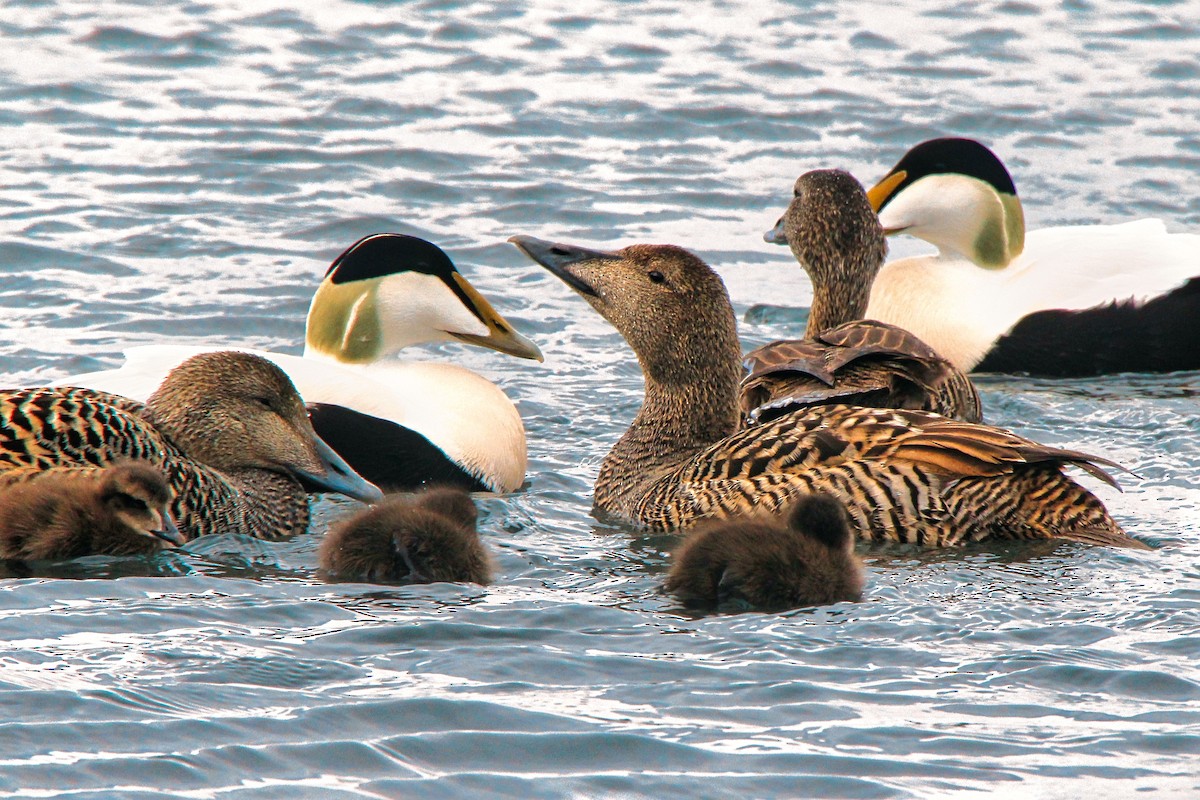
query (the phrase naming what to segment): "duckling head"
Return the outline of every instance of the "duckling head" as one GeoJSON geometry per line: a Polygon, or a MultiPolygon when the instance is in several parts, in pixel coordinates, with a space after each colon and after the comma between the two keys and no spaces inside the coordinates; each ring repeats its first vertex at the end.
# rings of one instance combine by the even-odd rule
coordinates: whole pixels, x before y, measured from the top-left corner
{"type": "Polygon", "coordinates": [[[421,343],[456,340],[492,349],[511,355],[542,361],[544,357],[534,343],[516,331],[466,279],[442,250],[424,239],[395,233],[381,233],[364,237],[336,258],[330,267],[312,300],[307,320],[305,355],[323,357],[346,363],[368,363],[396,355],[402,348],[421,343]]]}
{"type": "Polygon", "coordinates": [[[477,527],[478,509],[471,496],[462,490],[446,487],[435,487],[424,490],[417,496],[416,503],[423,508],[446,518],[463,528],[473,530],[477,527]]]}
{"type": "Polygon", "coordinates": [[[788,515],[788,525],[793,531],[814,540],[835,551],[853,552],[855,540],[844,505],[833,496],[823,493],[814,493],[803,497],[794,505],[788,515]]]}
{"type": "Polygon", "coordinates": [[[175,525],[168,510],[174,495],[162,473],[148,464],[133,462],[119,462],[104,471],[100,479],[99,496],[101,504],[131,531],[155,540],[165,547],[176,547],[185,544],[186,540],[175,525]]]}
{"type": "Polygon", "coordinates": [[[578,293],[622,334],[637,356],[646,376],[660,385],[689,385],[718,379],[736,384],[740,376],[740,349],[733,312],[725,286],[718,275],[698,257],[688,251],[672,245],[633,245],[611,253],[519,235],[508,240],[578,293]]]}
{"type": "Polygon", "coordinates": [[[972,139],[949,137],[930,140],[913,147],[867,194],[887,234],[906,233],[921,238],[946,251],[963,256],[980,267],[998,269],[1005,267],[1023,251],[1025,228],[1023,210],[1010,174],[998,157],[986,146],[972,139]]]}
{"type": "Polygon", "coordinates": [[[273,363],[249,353],[226,351],[205,353],[190,358],[171,371],[147,403],[156,425],[190,457],[219,470],[261,469],[293,475],[312,490],[336,492],[367,502],[374,502],[383,497],[378,488],[363,479],[314,432],[305,407],[288,376],[273,363]]]}

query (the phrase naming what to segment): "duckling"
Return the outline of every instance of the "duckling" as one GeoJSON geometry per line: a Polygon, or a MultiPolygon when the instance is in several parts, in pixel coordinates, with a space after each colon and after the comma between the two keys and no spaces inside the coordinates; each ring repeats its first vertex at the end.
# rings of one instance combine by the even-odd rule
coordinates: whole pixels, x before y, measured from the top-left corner
{"type": "MultiPolygon", "coordinates": [[[[527,463],[526,431],[514,405],[499,387],[476,373],[454,364],[400,361],[403,348],[426,342],[459,341],[542,362],[542,354],[535,344],[515,330],[465,278],[441,249],[422,238],[383,232],[359,240],[334,260],[313,297],[307,319],[304,357],[240,348],[272,361],[287,373],[309,406],[314,430],[362,476],[388,490],[411,490],[429,483],[458,486],[471,491],[513,492],[523,485],[527,463]]],[[[130,349],[121,368],[66,378],[59,385],[84,386],[145,401],[170,369],[188,357],[213,348],[198,346],[157,345],[130,349]]]]}
{"type": "Polygon", "coordinates": [[[326,534],[318,554],[320,566],[329,574],[343,580],[397,583],[469,582],[486,585],[490,579],[490,560],[476,530],[477,508],[468,494],[454,488],[432,488],[409,499],[392,494],[379,504],[340,521],[326,534]]]}
{"type": "Polygon", "coordinates": [[[9,483],[40,477],[47,471],[89,470],[129,458],[142,460],[163,471],[175,495],[170,513],[188,539],[210,533],[236,532],[272,539],[305,531],[310,520],[306,489],[339,492],[370,503],[382,497],[378,489],[361,478],[313,432],[302,401],[284,372],[267,360],[241,352],[213,352],[194,356],[173,369],[144,405],[129,399],[82,388],[37,388],[0,391],[0,482],[9,483]]]}
{"type": "Polygon", "coordinates": [[[973,422],[982,421],[979,397],[970,379],[916,337],[900,328],[864,319],[872,279],[883,264],[887,246],[882,229],[859,182],[842,170],[815,170],[802,175],[795,183],[793,200],[768,239],[783,237],[811,279],[814,295],[804,340],[778,341],[753,350],[745,358],[749,372],[742,384],[740,407],[747,422],[766,421],[796,407],[837,403],[884,407],[922,409],[973,422]]]}
{"type": "Polygon", "coordinates": [[[913,235],[936,246],[939,252],[887,262],[874,281],[866,316],[909,329],[964,371],[1019,372],[1052,377],[1087,376],[1126,371],[1153,372],[1200,369],[1200,234],[1168,233],[1160,220],[1146,219],[1114,225],[1061,226],[1026,231],[1023,212],[1011,175],[996,154],[976,140],[940,137],[911,149],[868,194],[887,234],[913,235]]]}
{"type": "Polygon", "coordinates": [[[722,522],[710,522],[691,531],[678,551],[663,587],[690,607],[716,608],[723,611],[756,609],[768,611],[860,600],[864,581],[862,565],[854,552],[855,538],[841,503],[829,495],[820,493],[801,497],[787,514],[786,521],[760,517],[735,518],[722,522]]]}
{"type": "Polygon", "coordinates": [[[845,504],[859,538],[942,546],[986,538],[1079,538],[1134,547],[1145,546],[1126,535],[1097,498],[1062,473],[1064,464],[1074,464],[1111,483],[1116,481],[1097,465],[1117,466],[1111,461],[1074,451],[1045,446],[992,426],[953,420],[925,411],[835,405],[801,409],[739,431],[740,348],[730,299],[720,278],[696,255],[672,245],[633,245],[613,253],[517,235],[509,240],[582,296],[623,335],[636,354],[645,378],[645,401],[631,425],[603,460],[594,487],[595,512],[648,529],[673,530],[753,511],[777,513],[801,495],[824,490],[845,504]]]}
{"type": "Polygon", "coordinates": [[[78,471],[50,475],[0,489],[0,558],[25,561],[74,558],[93,554],[126,555],[158,552],[162,547],[176,547],[186,543],[167,512],[174,495],[160,471],[142,462],[124,461],[90,473],[78,471]]]}

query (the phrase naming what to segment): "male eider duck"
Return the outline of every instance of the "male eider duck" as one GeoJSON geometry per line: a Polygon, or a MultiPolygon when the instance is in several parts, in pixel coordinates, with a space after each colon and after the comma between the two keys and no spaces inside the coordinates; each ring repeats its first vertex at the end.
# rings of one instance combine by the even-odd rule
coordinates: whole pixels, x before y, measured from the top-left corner
{"type": "Polygon", "coordinates": [[[990,149],[970,139],[942,137],[913,147],[868,194],[888,234],[911,234],[937,246],[939,253],[895,260],[885,265],[874,283],[866,316],[907,328],[964,371],[1019,372],[1052,377],[1085,376],[1125,371],[1148,372],[1200,369],[1200,234],[1167,233],[1160,220],[1146,219],[1115,225],[1063,226],[1026,231],[1021,204],[1008,171],[990,149]]]}
{"type": "Polygon", "coordinates": [[[862,564],[854,552],[855,538],[841,502],[826,494],[802,496],[783,520],[755,516],[705,524],[691,531],[674,557],[664,588],[689,607],[724,611],[747,610],[778,611],[805,606],[860,600],[864,581],[862,564]]]}
{"type": "Polygon", "coordinates": [[[979,397],[968,377],[908,331],[864,318],[872,280],[883,264],[887,247],[882,229],[859,182],[842,170],[818,170],[806,173],[795,182],[793,200],[770,236],[785,240],[810,277],[814,293],[804,340],[774,342],[750,352],[745,359],[749,372],[742,385],[741,410],[748,421],[768,420],[795,407],[836,403],[880,407],[921,409],[972,422],[982,422],[979,397]]]}
{"type": "Polygon", "coordinates": [[[92,472],[61,472],[0,489],[0,558],[26,561],[75,558],[94,554],[127,555],[154,553],[165,547],[177,547],[185,542],[172,520],[168,508],[174,495],[159,470],[144,463],[126,461],[92,472]]]}
{"type": "Polygon", "coordinates": [[[212,352],[194,356],[173,369],[145,404],[81,387],[0,390],[0,484],[45,479],[46,472],[90,470],[127,458],[144,461],[164,472],[175,496],[170,513],[188,539],[211,533],[241,533],[271,540],[306,531],[310,517],[306,489],[337,492],[371,503],[383,497],[378,489],[361,478],[314,433],[303,403],[285,373],[269,361],[243,352],[212,352]]]}
{"type": "Polygon", "coordinates": [[[801,409],[739,432],[738,394],[741,354],[732,307],[722,281],[702,260],[682,248],[666,245],[633,245],[613,253],[517,235],[509,240],[582,296],[623,335],[636,354],[645,379],[645,401],[633,422],[602,462],[593,492],[596,512],[645,528],[673,531],[706,520],[753,512],[779,513],[801,495],[824,490],[845,504],[859,538],[943,545],[987,538],[1067,538],[1135,547],[1145,546],[1127,536],[1098,499],[1062,473],[1064,464],[1074,464],[1108,481],[1113,480],[1096,465],[1113,463],[1078,452],[1040,445],[999,428],[959,421],[922,411],[833,405],[801,409]]]}
{"type": "MultiPolygon", "coordinates": [[[[365,236],[334,260],[313,298],[307,319],[304,357],[245,349],[275,363],[287,373],[310,408],[313,426],[319,435],[365,478],[388,490],[410,490],[429,483],[458,486],[473,491],[512,492],[524,483],[527,455],[524,425],[512,401],[493,382],[454,364],[400,361],[398,355],[404,348],[424,342],[462,341],[523,358],[543,360],[538,347],[519,333],[474,289],[441,249],[418,237],[388,233],[365,236]]],[[[122,368],[63,379],[58,385],[84,386],[143,400],[160,384],[166,373],[183,359],[212,348],[193,346],[149,346],[129,349],[122,368]]]]}
{"type": "Polygon", "coordinates": [[[470,496],[460,490],[448,488],[432,488],[410,498],[392,494],[375,506],[336,523],[323,540],[318,556],[321,567],[331,576],[339,580],[396,583],[469,582],[486,585],[490,579],[490,559],[476,532],[477,510],[470,496]]]}

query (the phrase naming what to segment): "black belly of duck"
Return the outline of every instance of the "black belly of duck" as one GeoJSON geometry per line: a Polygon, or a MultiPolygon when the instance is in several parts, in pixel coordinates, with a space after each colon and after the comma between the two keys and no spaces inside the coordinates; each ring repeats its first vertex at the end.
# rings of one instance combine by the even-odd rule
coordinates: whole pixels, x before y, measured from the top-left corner
{"type": "Polygon", "coordinates": [[[467,491],[493,491],[491,487],[464,469],[437,446],[422,434],[391,421],[333,404],[310,403],[308,407],[313,426],[319,437],[331,447],[359,474],[385,491],[410,491],[433,485],[461,488],[467,491]]]}
{"type": "Polygon", "coordinates": [[[1176,290],[1143,303],[1130,301],[1108,304],[1085,310],[1044,310],[1025,316],[997,341],[973,371],[979,372],[1018,373],[1049,377],[1086,377],[1119,372],[1167,372],[1200,369],[1200,278],[1193,278],[1176,290]]]}

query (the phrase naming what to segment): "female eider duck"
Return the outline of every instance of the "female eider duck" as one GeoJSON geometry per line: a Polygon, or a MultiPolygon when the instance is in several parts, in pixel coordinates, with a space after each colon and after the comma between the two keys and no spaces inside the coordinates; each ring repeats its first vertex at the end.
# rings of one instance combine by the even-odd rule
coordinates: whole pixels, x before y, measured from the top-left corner
{"type": "Polygon", "coordinates": [[[874,283],[866,316],[910,330],[965,371],[1020,372],[1053,377],[1084,376],[1126,371],[1155,372],[1200,369],[1200,234],[1167,233],[1160,220],[1146,219],[1115,225],[1065,226],[1026,231],[1021,204],[1008,171],[990,149],[970,139],[943,137],[914,146],[868,194],[888,234],[910,234],[937,246],[939,253],[896,260],[886,264],[874,283]]]}
{"type": "Polygon", "coordinates": [[[154,553],[165,547],[176,547],[186,543],[167,511],[174,494],[159,470],[145,463],[126,461],[92,472],[60,472],[0,489],[0,558],[26,561],[75,558],[94,554],[129,555],[154,553]]]}
{"type": "Polygon", "coordinates": [[[725,611],[746,610],[779,611],[804,606],[860,600],[865,577],[861,563],[854,551],[855,538],[841,502],[826,494],[803,495],[782,520],[758,516],[708,523],[691,531],[675,555],[664,588],[689,607],[725,611]]]}
{"type": "Polygon", "coordinates": [[[378,501],[383,494],[357,474],[315,434],[302,401],[284,372],[267,360],[243,352],[215,352],[196,355],[173,369],[144,405],[122,397],[83,388],[38,388],[0,391],[0,484],[45,479],[47,473],[93,470],[123,459],[142,460],[163,471],[174,494],[170,514],[188,539],[211,533],[241,533],[271,540],[306,531],[310,519],[306,489],[342,493],[365,502],[378,501]]]}
{"type": "Polygon", "coordinates": [[[318,556],[323,569],[335,579],[395,583],[468,582],[487,584],[490,578],[490,560],[476,530],[477,509],[469,495],[460,490],[449,488],[431,488],[411,498],[391,494],[377,505],[336,523],[323,540],[318,556]]]}
{"type": "Polygon", "coordinates": [[[908,331],[884,323],[864,320],[872,280],[883,264],[887,248],[883,231],[859,182],[842,170],[815,170],[802,175],[795,183],[793,199],[772,234],[785,240],[811,279],[814,294],[804,340],[774,342],[748,353],[745,360],[750,372],[742,383],[741,410],[749,422],[766,421],[796,407],[837,403],[878,407],[921,409],[972,422],[982,422],[979,397],[968,377],[908,331]]]}
{"type": "MultiPolygon", "coordinates": [[[[454,485],[473,491],[511,492],[523,485],[527,460],[525,429],[515,406],[499,387],[472,371],[453,364],[399,361],[400,350],[419,343],[455,340],[486,347],[518,357],[543,360],[538,347],[519,333],[476,291],[440,248],[418,237],[388,233],[364,237],[335,259],[314,295],[307,319],[304,357],[244,349],[273,362],[287,373],[309,407],[316,432],[364,478],[390,490],[410,490],[426,484],[454,485]]],[[[84,386],[143,400],[160,384],[165,374],[183,359],[212,348],[188,346],[149,346],[130,349],[121,368],[63,379],[58,385],[84,386]]]]}
{"type": "Polygon", "coordinates": [[[602,462],[594,490],[594,508],[599,513],[646,528],[669,530],[754,511],[778,513],[802,495],[824,490],[845,504],[859,538],[943,545],[988,538],[1061,538],[1135,547],[1145,546],[1125,534],[1098,499],[1062,473],[1065,464],[1074,464],[1113,483],[1096,463],[1113,463],[1078,452],[1041,445],[996,427],[953,420],[924,411],[835,405],[801,409],[739,432],[740,349],[732,307],[722,281],[702,260],[682,248],[666,245],[634,245],[615,252],[604,252],[517,235],[509,240],[582,296],[623,335],[636,354],[645,379],[645,400],[632,424],[602,462]]]}

